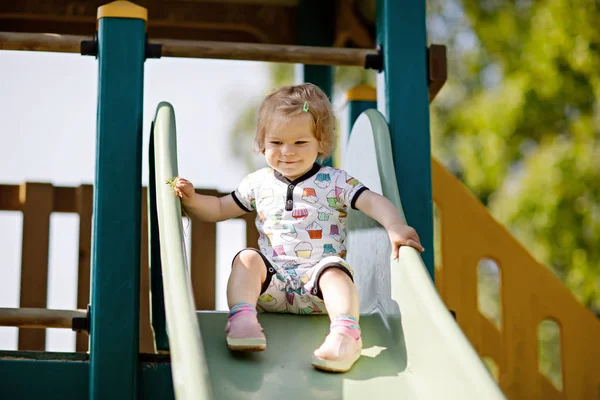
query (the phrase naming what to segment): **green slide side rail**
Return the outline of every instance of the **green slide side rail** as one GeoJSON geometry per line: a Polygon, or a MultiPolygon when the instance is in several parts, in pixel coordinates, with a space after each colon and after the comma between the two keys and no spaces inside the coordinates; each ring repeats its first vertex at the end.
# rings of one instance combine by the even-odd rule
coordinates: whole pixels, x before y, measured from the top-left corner
{"type": "Polygon", "coordinates": [[[177,399],[213,399],[208,373],[190,280],[189,280],[181,217],[182,213],[180,202],[166,181],[178,175],[175,115],[173,108],[169,103],[162,102],[158,105],[153,125],[154,163],[154,184],[159,236],[166,319],[171,359],[174,391],[177,399]]]}
{"type": "MultiPolygon", "coordinates": [[[[504,396],[440,298],[419,253],[413,248],[401,246],[398,260],[390,259],[391,250],[387,233],[382,227],[359,211],[350,211],[348,219],[348,262],[356,271],[355,279],[361,302],[361,314],[380,314],[397,345],[404,348],[403,359],[397,361],[405,366],[405,370],[395,380],[386,381],[387,390],[398,398],[409,399],[503,399],[504,396]]],[[[347,149],[345,170],[360,180],[373,191],[380,193],[390,200],[404,217],[394,168],[388,124],[383,116],[376,110],[370,109],[361,114],[354,125],[347,149]]]]}

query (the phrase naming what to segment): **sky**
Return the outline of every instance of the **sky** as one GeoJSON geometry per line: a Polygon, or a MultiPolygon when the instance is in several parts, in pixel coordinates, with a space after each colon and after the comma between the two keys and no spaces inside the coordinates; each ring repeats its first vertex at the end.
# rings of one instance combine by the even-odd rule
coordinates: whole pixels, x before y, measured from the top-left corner
{"type": "MultiPolygon", "coordinates": [[[[0,51],[0,184],[19,184],[23,182],[47,182],[57,186],[77,186],[84,183],[93,183],[95,163],[97,88],[97,61],[92,57],[58,53],[0,51]]],[[[238,114],[251,101],[262,98],[269,89],[270,80],[267,64],[257,62],[163,58],[146,60],[145,67],[144,110],[143,184],[147,185],[147,143],[151,120],[160,101],[167,101],[174,105],[177,124],[180,175],[187,177],[199,188],[214,188],[223,192],[232,191],[248,172],[243,161],[233,156],[229,146],[229,135],[238,114]]],[[[74,214],[53,214],[51,218],[48,295],[47,307],[55,309],[75,309],[76,296],[78,216],[74,214]]],[[[20,212],[0,211],[0,307],[18,307],[19,301],[22,217],[20,212]]],[[[237,251],[245,245],[243,221],[229,221],[218,224],[217,233],[217,309],[226,309],[224,289],[231,260],[237,251]]],[[[47,329],[47,351],[74,351],[74,333],[64,329],[47,329]]],[[[0,327],[0,350],[15,350],[17,345],[17,328],[0,327]]]]}

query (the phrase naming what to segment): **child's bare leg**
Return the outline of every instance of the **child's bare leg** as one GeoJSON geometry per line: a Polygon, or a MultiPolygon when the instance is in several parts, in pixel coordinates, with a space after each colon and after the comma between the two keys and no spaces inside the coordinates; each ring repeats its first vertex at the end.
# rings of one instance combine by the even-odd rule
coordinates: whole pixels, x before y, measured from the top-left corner
{"type": "Polygon", "coordinates": [[[228,305],[230,308],[239,303],[248,303],[255,306],[267,274],[266,268],[263,260],[257,252],[252,250],[242,250],[234,260],[227,287],[227,295],[228,305]]]}
{"type": "Polygon", "coordinates": [[[244,250],[238,254],[234,260],[227,288],[227,295],[230,312],[227,327],[227,342],[230,349],[238,351],[260,351],[266,349],[266,339],[256,317],[256,303],[267,275],[266,267],[262,257],[254,250],[244,250]]]}
{"type": "Polygon", "coordinates": [[[355,318],[358,322],[359,316],[359,301],[355,286],[348,274],[339,268],[327,268],[322,274],[319,280],[319,286],[323,296],[323,300],[327,309],[331,321],[340,316],[349,316],[355,318]]]}
{"type": "Polygon", "coordinates": [[[314,352],[313,365],[319,369],[338,372],[344,372],[350,369],[354,363],[360,356],[362,344],[358,322],[359,318],[359,302],[355,286],[349,276],[342,270],[338,268],[328,268],[320,277],[319,286],[322,293],[324,302],[331,320],[331,330],[324,343],[314,352]]]}

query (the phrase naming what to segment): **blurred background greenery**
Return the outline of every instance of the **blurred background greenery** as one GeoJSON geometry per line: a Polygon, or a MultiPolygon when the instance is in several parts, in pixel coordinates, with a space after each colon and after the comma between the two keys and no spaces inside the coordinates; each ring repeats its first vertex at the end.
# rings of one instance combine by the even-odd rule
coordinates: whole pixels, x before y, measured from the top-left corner
{"type": "MultiPolygon", "coordinates": [[[[448,81],[431,107],[432,153],[463,182],[536,258],[554,272],[586,307],[600,317],[600,75],[600,3],[592,0],[510,1],[480,0],[428,0],[428,37],[431,43],[442,43],[448,46],[448,81]]],[[[538,328],[540,369],[558,389],[562,387],[559,326],[552,321],[544,321],[538,328]]],[[[501,310],[497,290],[499,274],[488,267],[480,279],[480,307],[489,310],[488,318],[499,322],[501,310]]]]}
{"type": "Polygon", "coordinates": [[[600,112],[599,108],[600,88],[600,4],[594,1],[511,1],[469,0],[457,1],[429,0],[428,39],[433,43],[445,43],[448,47],[449,80],[432,105],[431,122],[433,152],[488,208],[493,215],[511,231],[540,262],[548,266],[588,308],[600,316],[600,112]]]}

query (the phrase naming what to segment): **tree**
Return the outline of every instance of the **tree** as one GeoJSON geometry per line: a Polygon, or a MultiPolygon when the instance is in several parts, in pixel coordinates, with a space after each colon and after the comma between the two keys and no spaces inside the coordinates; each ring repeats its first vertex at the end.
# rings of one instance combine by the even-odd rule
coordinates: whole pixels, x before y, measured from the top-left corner
{"type": "Polygon", "coordinates": [[[498,220],[507,226],[538,260],[551,268],[587,307],[600,314],[600,214],[600,103],[600,62],[599,6],[592,0],[578,1],[576,6],[567,0],[531,1],[458,0],[454,1],[430,0],[428,22],[430,42],[448,44],[449,82],[432,105],[432,133],[433,153],[474,192],[498,220]]]}

